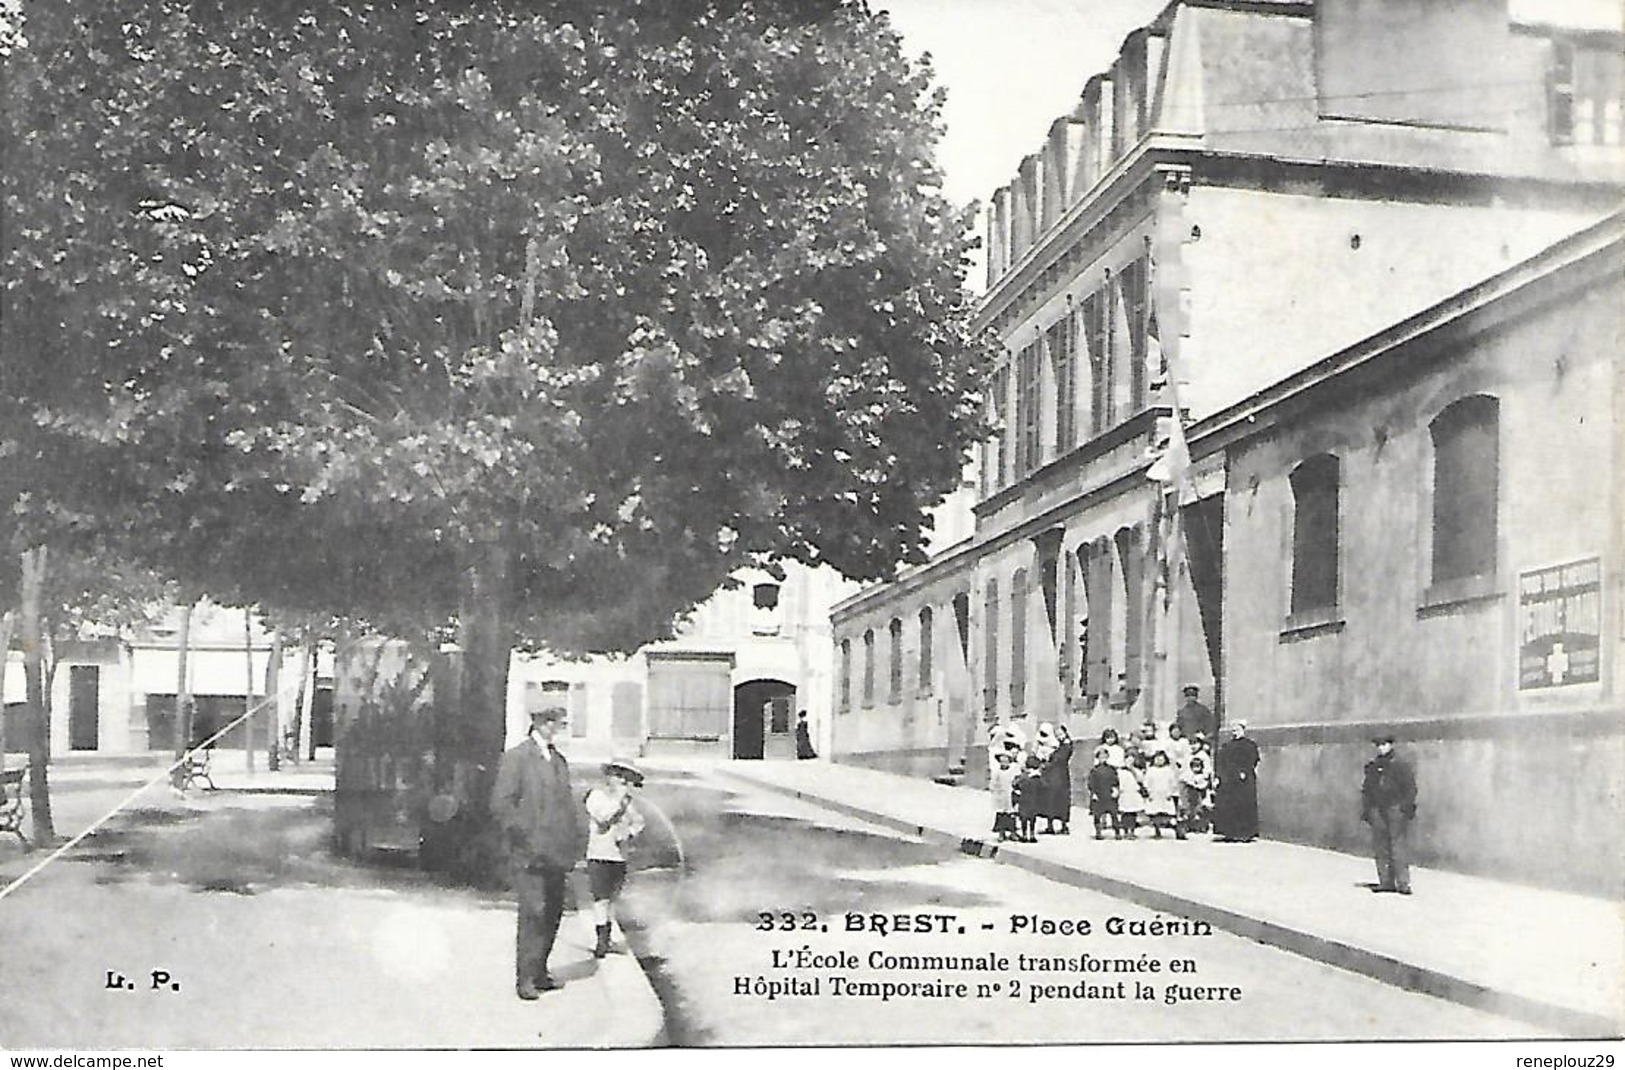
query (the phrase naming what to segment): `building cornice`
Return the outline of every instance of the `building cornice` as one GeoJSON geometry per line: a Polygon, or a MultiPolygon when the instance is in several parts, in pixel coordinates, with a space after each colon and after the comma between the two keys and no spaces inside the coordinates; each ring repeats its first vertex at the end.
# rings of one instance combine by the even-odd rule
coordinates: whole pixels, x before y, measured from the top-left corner
{"type": "Polygon", "coordinates": [[[973,554],[978,548],[973,536],[957,543],[929,561],[914,567],[890,580],[879,582],[839,601],[830,610],[831,624],[838,625],[845,619],[907,597],[937,579],[939,574],[956,568],[962,558],[973,554]]]}
{"type": "Polygon", "coordinates": [[[1135,438],[1146,436],[1154,429],[1156,418],[1169,414],[1169,408],[1152,407],[1143,410],[1116,426],[1042,465],[1019,480],[972,506],[973,515],[982,520],[1024,497],[1041,495],[1063,480],[1070,472],[1080,469],[1135,438]]]}
{"type": "Polygon", "coordinates": [[[1123,231],[1155,210],[1155,193],[1170,186],[1185,192],[1191,185],[1282,192],[1312,192],[1321,196],[1393,199],[1437,203],[1498,203],[1513,199],[1552,204],[1555,199],[1617,198],[1624,183],[1617,177],[1578,178],[1571,176],[1511,175],[1399,163],[1283,156],[1200,147],[1191,136],[1152,134],[1117,163],[1092,193],[1070,207],[980,299],[974,321],[976,330],[994,329],[1002,338],[1108,248],[1123,231]]]}

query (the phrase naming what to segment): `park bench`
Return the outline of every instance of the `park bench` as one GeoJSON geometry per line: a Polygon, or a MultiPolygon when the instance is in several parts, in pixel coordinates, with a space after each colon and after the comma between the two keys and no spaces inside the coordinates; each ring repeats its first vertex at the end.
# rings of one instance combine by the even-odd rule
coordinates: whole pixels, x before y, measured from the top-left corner
{"type": "Polygon", "coordinates": [[[212,749],[206,749],[199,751],[188,751],[179,768],[180,776],[180,786],[183,791],[195,785],[201,784],[209,790],[217,790],[210,774],[210,768],[212,749]]]}
{"type": "Polygon", "coordinates": [[[24,845],[28,846],[28,841],[22,830],[25,811],[25,801],[23,791],[23,786],[26,770],[23,766],[15,769],[0,771],[0,833],[9,832],[15,834],[24,845]]]}

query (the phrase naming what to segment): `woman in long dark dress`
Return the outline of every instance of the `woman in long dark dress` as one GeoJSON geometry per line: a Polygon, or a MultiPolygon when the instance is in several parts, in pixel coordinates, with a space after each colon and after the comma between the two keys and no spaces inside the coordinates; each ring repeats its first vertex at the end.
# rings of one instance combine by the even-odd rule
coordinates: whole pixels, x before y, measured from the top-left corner
{"type": "Polygon", "coordinates": [[[807,718],[807,712],[803,710],[798,712],[798,719],[795,728],[795,734],[796,757],[800,759],[812,759],[817,757],[810,735],[810,728],[807,718]]]}
{"type": "Polygon", "coordinates": [[[1074,750],[1074,743],[1065,727],[1058,724],[1053,731],[1053,743],[1041,772],[1041,782],[1043,789],[1044,808],[1040,815],[1047,819],[1046,833],[1069,834],[1070,813],[1072,802],[1072,788],[1070,766],[1074,750]]]}
{"type": "Polygon", "coordinates": [[[1257,744],[1246,736],[1246,722],[1236,721],[1231,724],[1232,738],[1221,745],[1216,756],[1217,785],[1215,791],[1213,825],[1216,836],[1222,842],[1246,842],[1257,838],[1259,827],[1256,773],[1260,756],[1257,744]]]}

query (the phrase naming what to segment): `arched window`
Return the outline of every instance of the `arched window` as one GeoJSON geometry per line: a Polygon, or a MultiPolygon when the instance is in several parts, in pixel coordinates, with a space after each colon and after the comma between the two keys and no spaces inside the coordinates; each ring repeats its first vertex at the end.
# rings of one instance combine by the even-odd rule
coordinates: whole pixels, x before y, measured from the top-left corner
{"type": "Polygon", "coordinates": [[[865,707],[873,705],[875,693],[875,634],[872,628],[864,632],[864,656],[862,694],[862,700],[865,707]]]}
{"type": "Polygon", "coordinates": [[[1011,664],[1010,697],[1013,710],[1023,710],[1025,699],[1026,638],[1026,625],[1028,594],[1026,569],[1018,569],[1012,578],[1010,601],[1011,617],[1011,664]]]}
{"type": "Polygon", "coordinates": [[[1122,583],[1123,609],[1122,649],[1123,653],[1121,682],[1124,690],[1136,694],[1141,687],[1142,653],[1141,647],[1145,621],[1144,576],[1144,551],[1139,527],[1125,527],[1118,531],[1115,538],[1119,572],[1122,583]]]}
{"type": "Polygon", "coordinates": [[[1443,410],[1430,426],[1434,452],[1432,510],[1432,580],[1434,584],[1496,573],[1497,561],[1499,459],[1498,400],[1480,395],[1461,399],[1443,410]]]}
{"type": "Polygon", "coordinates": [[[1340,465],[1337,457],[1321,454],[1302,462],[1291,472],[1290,483],[1294,499],[1291,571],[1290,612],[1296,614],[1338,605],[1340,465]]]}
{"type": "Polygon", "coordinates": [[[888,648],[889,660],[888,689],[888,703],[895,704],[901,700],[903,669],[903,624],[899,618],[891,618],[888,629],[888,648]]]}
{"type": "Polygon", "coordinates": [[[1111,694],[1116,683],[1113,674],[1113,552],[1107,540],[1101,539],[1079,547],[1077,552],[1084,586],[1084,603],[1081,609],[1079,624],[1080,635],[1079,643],[1084,665],[1081,681],[1084,695],[1089,699],[1111,694]]]}
{"type": "Polygon", "coordinates": [[[955,623],[961,658],[968,667],[969,663],[968,653],[970,629],[970,600],[968,594],[963,592],[955,595],[953,602],[953,608],[955,623]]]}
{"type": "Polygon", "coordinates": [[[934,645],[933,620],[933,610],[929,605],[920,609],[918,617],[919,631],[918,690],[922,693],[928,693],[932,686],[934,645]]]}

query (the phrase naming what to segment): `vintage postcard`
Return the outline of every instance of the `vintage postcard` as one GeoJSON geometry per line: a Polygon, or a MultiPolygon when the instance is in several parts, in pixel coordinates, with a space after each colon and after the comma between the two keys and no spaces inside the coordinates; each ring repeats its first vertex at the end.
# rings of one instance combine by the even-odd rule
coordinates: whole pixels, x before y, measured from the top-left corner
{"type": "Polygon", "coordinates": [[[364,1059],[431,1050],[528,1059],[534,1052],[1048,1046],[1161,1065],[1197,1058],[1436,1058],[1442,1050],[1363,1045],[1451,1042],[1512,1065],[1613,1067],[1625,1029],[1625,13],[1617,0],[951,0],[351,4],[0,0],[7,157],[0,452],[0,1044],[15,1066],[146,1066],[339,1050],[364,1059]]]}

